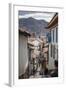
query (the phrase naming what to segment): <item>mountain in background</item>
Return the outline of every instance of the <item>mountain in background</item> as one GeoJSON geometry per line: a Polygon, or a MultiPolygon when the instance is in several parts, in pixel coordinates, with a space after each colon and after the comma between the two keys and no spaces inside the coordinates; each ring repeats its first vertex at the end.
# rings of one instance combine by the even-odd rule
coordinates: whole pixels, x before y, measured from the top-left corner
{"type": "Polygon", "coordinates": [[[44,28],[47,27],[48,22],[47,22],[44,20],[38,20],[31,17],[28,18],[23,18],[19,19],[19,28],[26,27],[30,33],[31,32],[37,33],[36,34],[37,36],[44,35],[46,34],[47,30],[44,28]]]}

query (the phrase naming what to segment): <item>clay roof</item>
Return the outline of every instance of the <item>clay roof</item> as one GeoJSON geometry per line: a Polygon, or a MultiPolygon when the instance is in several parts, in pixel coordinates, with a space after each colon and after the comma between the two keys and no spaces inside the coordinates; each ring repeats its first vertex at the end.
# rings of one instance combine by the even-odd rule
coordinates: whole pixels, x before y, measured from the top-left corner
{"type": "Polygon", "coordinates": [[[33,42],[32,42],[28,40],[28,44],[32,46],[34,46],[33,42]]]}
{"type": "Polygon", "coordinates": [[[20,33],[26,36],[31,36],[30,32],[28,32],[26,28],[19,28],[19,33],[20,33]]]}
{"type": "Polygon", "coordinates": [[[58,24],[58,13],[54,13],[56,14],[54,16],[48,24],[48,26],[46,28],[48,29],[52,27],[57,24],[58,24]]]}

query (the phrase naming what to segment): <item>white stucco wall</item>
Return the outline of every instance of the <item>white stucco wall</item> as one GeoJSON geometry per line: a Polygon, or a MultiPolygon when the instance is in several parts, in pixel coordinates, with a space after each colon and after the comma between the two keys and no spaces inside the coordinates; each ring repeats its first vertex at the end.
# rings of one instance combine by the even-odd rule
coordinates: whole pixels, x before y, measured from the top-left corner
{"type": "Polygon", "coordinates": [[[56,41],[56,29],[57,25],[56,27],[52,28],[51,35],[51,44],[50,45],[49,43],[49,48],[49,64],[48,65],[49,69],[54,69],[55,68],[54,63],[54,61],[58,59],[58,54],[57,56],[58,52],[57,51],[58,47],[58,43],[56,41]],[[52,44],[53,45],[55,45],[55,58],[51,57],[51,45],[52,44]],[[54,43],[53,40],[53,29],[54,31],[54,43]]]}
{"type": "Polygon", "coordinates": [[[27,37],[26,37],[22,35],[20,35],[19,38],[19,75],[20,75],[24,74],[26,69],[28,65],[28,56],[27,43],[27,37]]]}
{"type": "Polygon", "coordinates": [[[54,61],[58,59],[58,51],[57,53],[58,45],[56,44],[52,44],[55,45],[55,58],[53,58],[53,55],[51,58],[51,44],[49,44],[49,61],[48,65],[49,69],[54,69],[55,68],[54,63],[54,61]]]}
{"type": "Polygon", "coordinates": [[[51,42],[54,43],[58,43],[56,41],[56,28],[59,26],[55,26],[57,27],[52,28],[51,33],[51,42]],[[53,30],[54,32],[54,42],[53,41],[53,30]]]}
{"type": "Polygon", "coordinates": [[[54,60],[51,56],[51,44],[49,44],[49,59],[48,68],[49,70],[54,69],[54,60]]]}

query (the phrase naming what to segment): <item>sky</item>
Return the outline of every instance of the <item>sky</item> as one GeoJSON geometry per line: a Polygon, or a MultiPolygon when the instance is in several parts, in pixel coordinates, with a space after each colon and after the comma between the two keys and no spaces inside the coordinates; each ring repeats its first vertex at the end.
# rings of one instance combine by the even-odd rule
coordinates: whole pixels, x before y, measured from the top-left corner
{"type": "Polygon", "coordinates": [[[43,12],[31,11],[19,11],[19,18],[27,18],[31,17],[35,19],[42,20],[46,20],[44,21],[50,22],[50,21],[54,15],[56,13],[54,12],[43,12]]]}

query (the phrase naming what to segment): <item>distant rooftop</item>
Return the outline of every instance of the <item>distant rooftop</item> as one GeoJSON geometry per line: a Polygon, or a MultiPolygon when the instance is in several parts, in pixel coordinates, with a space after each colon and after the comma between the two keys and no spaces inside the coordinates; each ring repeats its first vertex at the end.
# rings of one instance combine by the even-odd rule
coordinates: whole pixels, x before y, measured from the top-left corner
{"type": "Polygon", "coordinates": [[[22,27],[24,28],[19,28],[19,32],[24,35],[27,36],[31,36],[30,32],[26,29],[28,28],[22,27]]]}

